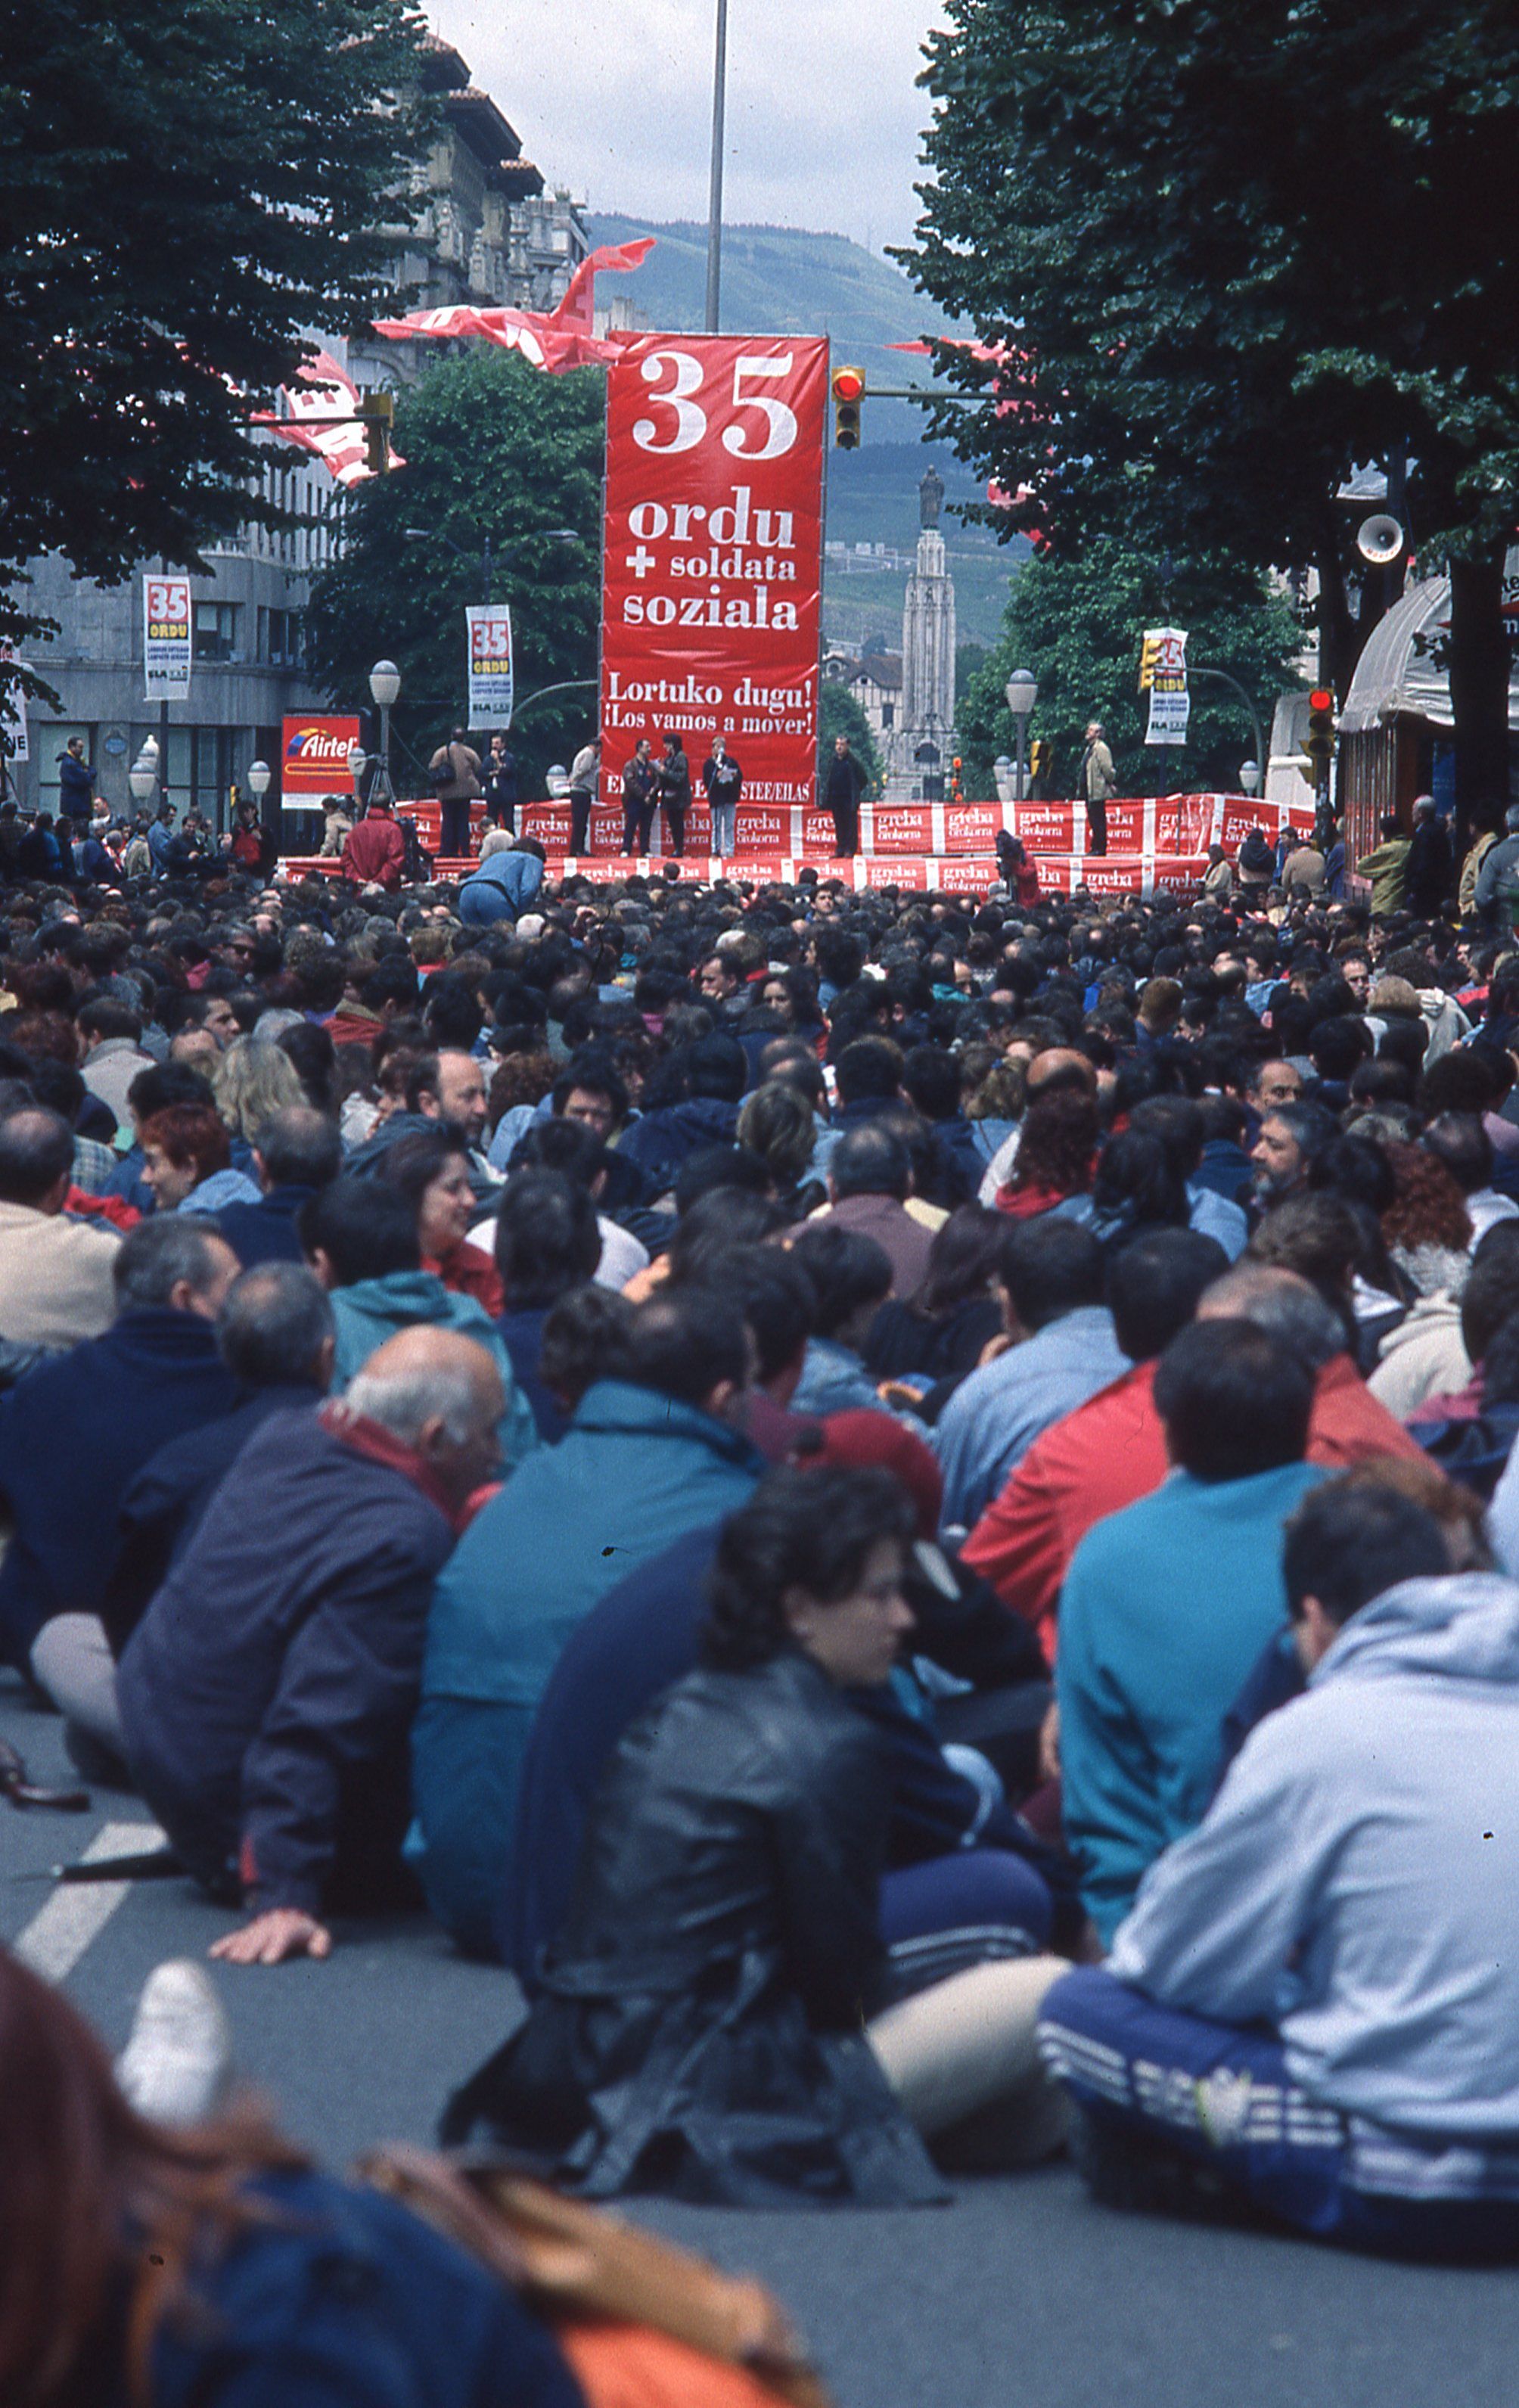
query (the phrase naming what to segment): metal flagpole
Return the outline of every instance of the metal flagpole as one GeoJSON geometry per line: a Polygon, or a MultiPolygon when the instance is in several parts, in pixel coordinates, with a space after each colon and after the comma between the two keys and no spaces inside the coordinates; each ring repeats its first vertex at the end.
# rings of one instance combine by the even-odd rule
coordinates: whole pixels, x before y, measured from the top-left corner
{"type": "Polygon", "coordinates": [[[705,332],[715,335],[720,329],[721,250],[725,93],[725,64],[727,23],[727,0],[716,0],[716,33],[712,118],[705,320],[705,332]]]}

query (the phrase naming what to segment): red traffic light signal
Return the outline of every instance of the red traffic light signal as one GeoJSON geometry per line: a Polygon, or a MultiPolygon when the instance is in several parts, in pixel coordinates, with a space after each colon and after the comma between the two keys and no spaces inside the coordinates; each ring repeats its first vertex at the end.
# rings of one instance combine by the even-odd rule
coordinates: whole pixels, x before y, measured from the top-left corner
{"type": "Polygon", "coordinates": [[[1310,762],[1326,770],[1336,750],[1337,737],[1334,695],[1329,689],[1315,688],[1309,695],[1308,726],[1303,749],[1310,762]]]}
{"type": "Polygon", "coordinates": [[[858,448],[861,435],[861,405],[866,388],[865,373],[856,366],[845,366],[833,372],[831,389],[834,406],[834,441],[836,448],[851,449],[858,448]]]}

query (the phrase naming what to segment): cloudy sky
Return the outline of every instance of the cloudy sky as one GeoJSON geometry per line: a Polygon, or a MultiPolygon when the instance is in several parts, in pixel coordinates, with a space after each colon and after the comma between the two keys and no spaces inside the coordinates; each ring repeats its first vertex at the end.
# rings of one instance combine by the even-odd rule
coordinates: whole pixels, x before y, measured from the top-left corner
{"type": "MultiPolygon", "coordinates": [[[[664,219],[706,217],[714,0],[427,0],[431,23],[468,59],[476,84],[489,92],[523,136],[524,149],[552,182],[566,182],[593,208],[664,219]]],[[[926,98],[913,84],[936,0],[872,0],[866,7],[835,0],[730,0],[725,217],[839,232],[879,248],[909,235],[916,207],[912,189],[926,98]]]]}

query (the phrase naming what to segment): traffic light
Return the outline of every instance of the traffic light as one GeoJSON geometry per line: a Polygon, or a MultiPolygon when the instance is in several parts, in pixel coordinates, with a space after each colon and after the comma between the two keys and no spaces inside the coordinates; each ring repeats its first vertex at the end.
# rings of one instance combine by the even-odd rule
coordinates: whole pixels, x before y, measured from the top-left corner
{"type": "Polygon", "coordinates": [[[1051,742],[1043,738],[1032,739],[1029,750],[1028,770],[1030,789],[1034,791],[1037,800],[1045,798],[1039,790],[1050,775],[1053,765],[1053,755],[1051,742]]]}
{"type": "Polygon", "coordinates": [[[389,390],[376,389],[363,395],[357,405],[357,414],[364,427],[366,461],[369,470],[377,476],[384,476],[391,468],[391,447],[394,415],[394,396],[389,390]]]}
{"type": "Polygon", "coordinates": [[[1308,727],[1303,749],[1308,758],[1316,767],[1326,769],[1336,751],[1337,738],[1334,695],[1329,689],[1316,688],[1309,695],[1308,727]]]}
{"type": "Polygon", "coordinates": [[[834,405],[834,443],[836,448],[850,450],[859,448],[861,437],[861,406],[865,392],[865,374],[856,366],[842,366],[834,372],[832,379],[832,394],[834,405]]]}

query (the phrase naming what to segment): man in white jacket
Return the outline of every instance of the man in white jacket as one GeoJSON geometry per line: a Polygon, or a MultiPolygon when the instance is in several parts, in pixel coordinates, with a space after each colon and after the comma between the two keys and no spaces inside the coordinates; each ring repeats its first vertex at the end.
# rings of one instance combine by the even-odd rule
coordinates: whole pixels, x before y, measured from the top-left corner
{"type": "Polygon", "coordinates": [[[1118,2203],[1247,2206],[1322,2238],[1445,2257],[1519,2256],[1519,1953],[1512,1944],[1519,1857],[1519,1584],[1493,1573],[1451,1574],[1439,1528],[1404,1497],[1360,1483],[1336,1480],[1310,1495],[1288,1524],[1283,1570],[1309,1693],[1263,1720],[1248,1739],[1205,1821],[1153,1867],[1102,1970],[1078,1970],[1051,1990],[1040,2019],[1043,2053],[1078,2106],[1078,2156],[1097,2193],[1118,2203]]]}

